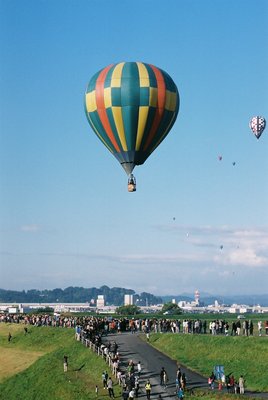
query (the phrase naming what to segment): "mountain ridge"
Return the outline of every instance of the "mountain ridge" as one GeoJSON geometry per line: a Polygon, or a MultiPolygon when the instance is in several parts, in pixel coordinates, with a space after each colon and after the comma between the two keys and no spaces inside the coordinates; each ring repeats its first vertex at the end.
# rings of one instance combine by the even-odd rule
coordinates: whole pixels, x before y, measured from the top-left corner
{"type": "MultiPolygon", "coordinates": [[[[168,295],[158,296],[145,292],[138,294],[133,289],[116,287],[110,288],[104,285],[99,288],[94,287],[90,288],[78,287],[71,286],[64,289],[59,288],[40,290],[34,289],[17,291],[0,288],[0,302],[15,303],[46,303],[50,302],[73,303],[96,303],[97,295],[104,295],[106,304],[118,306],[124,304],[124,295],[129,294],[133,295],[134,304],[141,306],[161,304],[171,301],[175,298],[175,302],[184,301],[190,302],[194,300],[194,293],[185,293],[174,295],[168,295]]],[[[205,305],[214,304],[216,300],[221,304],[231,305],[234,304],[245,304],[251,306],[257,305],[264,306],[268,306],[268,294],[242,295],[216,295],[200,292],[200,302],[205,305]]]]}

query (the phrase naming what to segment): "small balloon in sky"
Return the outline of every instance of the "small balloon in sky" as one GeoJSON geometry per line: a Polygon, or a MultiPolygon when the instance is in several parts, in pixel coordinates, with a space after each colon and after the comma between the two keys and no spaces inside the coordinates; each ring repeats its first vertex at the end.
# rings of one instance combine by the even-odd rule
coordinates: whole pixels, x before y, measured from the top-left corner
{"type": "Polygon", "coordinates": [[[177,220],[175,219],[177,218],[173,217],[173,221],[177,220]]]}
{"type": "Polygon", "coordinates": [[[218,157],[219,162],[220,161],[222,160],[222,156],[220,154],[218,157]]]}
{"type": "Polygon", "coordinates": [[[235,166],[236,164],[236,162],[232,162],[232,165],[235,166]]]}
{"type": "Polygon", "coordinates": [[[221,245],[220,247],[221,251],[223,249],[223,245],[221,245]]]}
{"type": "Polygon", "coordinates": [[[250,120],[249,125],[249,126],[256,138],[259,139],[263,132],[266,126],[266,121],[264,117],[260,116],[255,116],[250,120]]]}

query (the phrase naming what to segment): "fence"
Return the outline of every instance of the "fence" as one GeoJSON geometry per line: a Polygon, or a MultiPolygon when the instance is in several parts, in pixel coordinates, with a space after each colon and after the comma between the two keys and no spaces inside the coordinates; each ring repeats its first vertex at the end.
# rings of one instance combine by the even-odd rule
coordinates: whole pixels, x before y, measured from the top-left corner
{"type": "Polygon", "coordinates": [[[102,347],[97,345],[88,339],[87,339],[82,336],[81,339],[82,344],[86,347],[87,347],[97,354],[99,356],[103,358],[111,369],[114,375],[116,376],[116,371],[115,369],[114,371],[112,358],[110,354],[106,354],[104,350],[107,347],[102,348],[102,347]]]}

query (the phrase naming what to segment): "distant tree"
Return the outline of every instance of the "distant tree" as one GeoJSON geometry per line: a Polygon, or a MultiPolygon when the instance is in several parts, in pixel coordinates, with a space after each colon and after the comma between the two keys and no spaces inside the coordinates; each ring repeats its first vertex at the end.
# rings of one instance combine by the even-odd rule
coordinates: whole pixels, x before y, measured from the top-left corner
{"type": "Polygon", "coordinates": [[[158,304],[164,303],[163,302],[161,297],[157,297],[151,294],[146,292],[142,292],[139,297],[140,305],[148,306],[158,304]]]}
{"type": "Polygon", "coordinates": [[[164,314],[166,313],[172,315],[178,315],[182,313],[181,309],[179,307],[176,303],[168,302],[163,305],[161,313],[164,314]]]}
{"type": "Polygon", "coordinates": [[[54,313],[54,309],[50,307],[47,307],[43,308],[41,307],[37,309],[32,312],[32,314],[50,314],[54,313]]]}
{"type": "Polygon", "coordinates": [[[140,313],[140,308],[135,305],[127,305],[119,307],[116,309],[116,313],[119,315],[125,315],[123,316],[132,315],[136,315],[140,313]]]}

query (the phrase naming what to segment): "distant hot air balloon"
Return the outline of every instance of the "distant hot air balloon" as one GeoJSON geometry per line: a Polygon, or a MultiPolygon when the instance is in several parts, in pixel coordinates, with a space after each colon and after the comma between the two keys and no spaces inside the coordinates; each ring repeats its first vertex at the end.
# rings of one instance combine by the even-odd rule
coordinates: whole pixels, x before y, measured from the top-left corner
{"type": "Polygon", "coordinates": [[[220,154],[218,157],[219,162],[220,161],[222,160],[222,156],[220,154]]]}
{"type": "Polygon", "coordinates": [[[236,164],[236,162],[232,162],[232,165],[235,166],[236,164]]]}
{"type": "Polygon", "coordinates": [[[259,139],[263,132],[266,126],[266,121],[264,117],[260,116],[254,116],[250,121],[249,126],[256,137],[258,139],[259,139]]]}
{"type": "Polygon", "coordinates": [[[94,75],[89,82],[85,95],[85,112],[90,125],[98,137],[119,162],[129,177],[128,191],[136,191],[136,183],[132,172],[136,165],[142,165],[150,155],[154,151],[167,135],[175,122],[179,109],[179,95],[177,87],[170,76],[162,70],[152,65],[139,62],[123,62],[116,64],[111,64],[94,75]]]}

